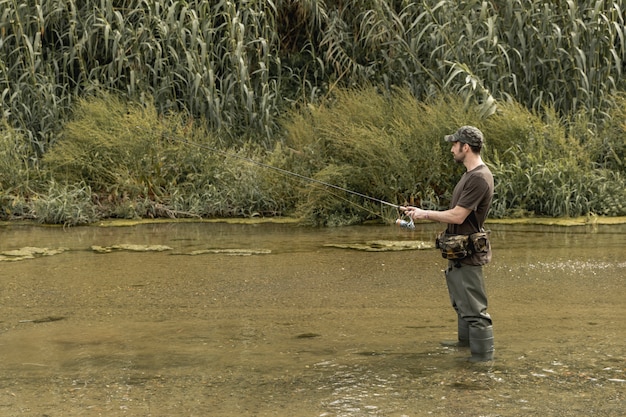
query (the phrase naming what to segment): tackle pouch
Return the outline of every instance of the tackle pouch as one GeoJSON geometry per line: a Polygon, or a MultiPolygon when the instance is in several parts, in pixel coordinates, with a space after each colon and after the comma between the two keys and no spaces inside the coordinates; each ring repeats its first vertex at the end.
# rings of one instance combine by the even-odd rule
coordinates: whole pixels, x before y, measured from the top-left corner
{"type": "Polygon", "coordinates": [[[489,231],[485,232],[479,232],[469,235],[470,245],[471,243],[472,252],[477,253],[484,253],[488,252],[490,247],[489,238],[489,231]]]}
{"type": "Polygon", "coordinates": [[[449,260],[459,260],[467,257],[472,253],[469,235],[461,235],[447,234],[445,231],[440,233],[436,239],[436,248],[441,249],[442,257],[449,260]]]}

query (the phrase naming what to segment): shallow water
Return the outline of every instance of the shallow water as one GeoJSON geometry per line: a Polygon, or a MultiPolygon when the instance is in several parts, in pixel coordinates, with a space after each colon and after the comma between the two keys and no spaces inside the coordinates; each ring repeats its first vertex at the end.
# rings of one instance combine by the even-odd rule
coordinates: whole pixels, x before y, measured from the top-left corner
{"type": "Polygon", "coordinates": [[[0,227],[0,253],[30,247],[67,250],[50,256],[35,251],[33,259],[0,262],[0,416],[430,416],[623,416],[626,408],[626,306],[626,226],[555,227],[491,225],[495,261],[484,270],[496,337],[496,359],[493,364],[476,366],[465,363],[468,351],[442,348],[438,341],[455,338],[456,318],[449,302],[442,271],[445,263],[435,250],[368,252],[327,246],[378,241],[433,240],[438,225],[420,225],[412,232],[390,226],[365,226],[328,229],[313,229],[281,224],[167,223],[118,228],[86,227],[65,229],[23,226],[0,227]],[[141,252],[113,247],[117,245],[165,245],[169,250],[141,252]],[[109,253],[94,252],[93,247],[111,248],[109,253]]]}

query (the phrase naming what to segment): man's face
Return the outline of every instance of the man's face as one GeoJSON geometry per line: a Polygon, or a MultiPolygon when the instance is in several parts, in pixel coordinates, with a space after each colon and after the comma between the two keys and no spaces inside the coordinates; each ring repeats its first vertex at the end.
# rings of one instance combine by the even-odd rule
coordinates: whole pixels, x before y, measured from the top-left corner
{"type": "Polygon", "coordinates": [[[457,163],[463,163],[465,158],[466,153],[465,144],[461,142],[453,142],[451,149],[454,159],[457,163]]]}

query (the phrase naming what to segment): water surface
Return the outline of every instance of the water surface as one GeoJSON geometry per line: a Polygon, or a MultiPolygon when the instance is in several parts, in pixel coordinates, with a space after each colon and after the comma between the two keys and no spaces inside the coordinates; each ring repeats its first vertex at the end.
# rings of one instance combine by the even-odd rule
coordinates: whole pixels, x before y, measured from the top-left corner
{"type": "Polygon", "coordinates": [[[65,248],[62,253],[0,264],[0,308],[0,416],[434,416],[622,416],[626,407],[626,306],[626,226],[566,227],[491,225],[495,261],[484,269],[496,339],[496,361],[484,367],[466,364],[467,351],[440,347],[439,340],[455,338],[456,324],[442,273],[445,263],[435,250],[368,252],[327,246],[378,241],[434,240],[438,225],[420,225],[414,232],[383,225],[317,229],[281,224],[167,223],[118,228],[80,227],[67,229],[10,225],[0,229],[0,253],[25,248],[65,248]],[[168,246],[169,250],[144,252],[116,249],[101,254],[92,247],[112,248],[117,245],[168,246]]]}

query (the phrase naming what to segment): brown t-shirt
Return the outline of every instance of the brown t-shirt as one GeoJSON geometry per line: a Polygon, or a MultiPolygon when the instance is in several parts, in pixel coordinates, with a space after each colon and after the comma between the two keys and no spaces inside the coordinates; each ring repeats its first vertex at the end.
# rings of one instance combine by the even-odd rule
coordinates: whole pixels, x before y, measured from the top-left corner
{"type": "MultiPolygon", "coordinates": [[[[472,210],[461,225],[449,224],[447,229],[447,233],[454,234],[464,234],[468,235],[482,230],[490,208],[493,196],[494,188],[494,184],[493,175],[486,165],[482,164],[472,170],[464,173],[462,177],[457,184],[453,192],[450,208],[457,206],[472,210]]],[[[487,253],[478,253],[462,260],[461,263],[472,265],[482,265],[488,263],[491,259],[491,247],[487,253]]]]}

